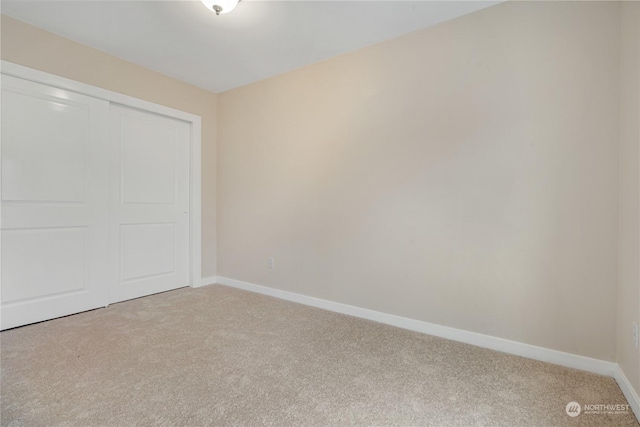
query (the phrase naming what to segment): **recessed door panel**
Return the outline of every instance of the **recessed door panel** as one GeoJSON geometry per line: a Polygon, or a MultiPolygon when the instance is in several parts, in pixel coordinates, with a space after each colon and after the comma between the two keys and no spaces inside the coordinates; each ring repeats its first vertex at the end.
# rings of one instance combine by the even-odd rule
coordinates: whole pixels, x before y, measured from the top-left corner
{"type": "Polygon", "coordinates": [[[53,295],[82,291],[87,288],[88,275],[87,270],[89,250],[88,245],[88,227],[83,227],[62,228],[3,230],[1,234],[3,255],[2,280],[11,283],[19,283],[21,286],[8,286],[3,290],[2,297],[4,302],[25,301],[53,295]]]}
{"type": "Polygon", "coordinates": [[[186,286],[189,281],[189,175],[190,125],[182,121],[146,112],[113,105],[111,109],[111,138],[112,218],[111,223],[113,246],[111,269],[110,301],[115,302],[186,286]]]}
{"type": "Polygon", "coordinates": [[[162,223],[160,224],[129,224],[121,225],[120,242],[121,276],[121,282],[144,279],[175,273],[176,256],[176,230],[175,223],[162,223]]]}
{"type": "Polygon", "coordinates": [[[122,119],[120,130],[122,202],[129,203],[175,204],[176,185],[175,172],[177,133],[172,123],[166,124],[125,115],[122,119]]]}
{"type": "Polygon", "coordinates": [[[2,94],[2,101],[5,106],[2,112],[2,192],[4,201],[77,202],[85,202],[87,149],[86,145],[89,140],[89,106],[69,99],[5,87],[2,94]]]}
{"type": "Polygon", "coordinates": [[[109,104],[105,101],[16,78],[2,75],[2,224],[2,302],[1,328],[5,329],[95,308],[106,304],[108,285],[108,247],[109,171],[107,159],[109,152],[109,104]]]}

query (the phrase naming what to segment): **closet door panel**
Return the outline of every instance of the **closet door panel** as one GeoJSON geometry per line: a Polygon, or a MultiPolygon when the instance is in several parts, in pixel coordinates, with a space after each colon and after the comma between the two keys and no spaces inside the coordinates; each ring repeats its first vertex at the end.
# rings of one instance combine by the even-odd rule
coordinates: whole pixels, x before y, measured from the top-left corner
{"type": "Polygon", "coordinates": [[[1,177],[2,220],[0,234],[2,244],[1,327],[5,329],[104,306],[107,301],[108,277],[108,248],[109,170],[107,161],[109,144],[109,103],[102,100],[8,76],[2,76],[1,155],[2,170],[1,177]]]}
{"type": "Polygon", "coordinates": [[[189,282],[189,183],[190,125],[182,121],[113,104],[111,108],[111,144],[112,212],[111,227],[114,240],[112,258],[112,281],[110,289],[110,302],[115,302],[187,286],[189,282]]]}

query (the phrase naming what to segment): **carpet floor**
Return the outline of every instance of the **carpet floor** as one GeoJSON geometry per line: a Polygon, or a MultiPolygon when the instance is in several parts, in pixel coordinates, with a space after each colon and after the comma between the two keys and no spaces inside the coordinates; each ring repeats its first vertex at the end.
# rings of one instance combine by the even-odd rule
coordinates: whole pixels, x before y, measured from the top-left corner
{"type": "Polygon", "coordinates": [[[501,425],[508,426],[639,426],[632,412],[593,414],[583,413],[572,419],[564,410],[571,400],[584,404],[628,404],[614,379],[522,358],[218,285],[194,289],[182,289],[113,305],[109,307],[1,332],[1,426],[251,426],[258,425],[291,426],[363,425],[388,426],[501,425]]]}

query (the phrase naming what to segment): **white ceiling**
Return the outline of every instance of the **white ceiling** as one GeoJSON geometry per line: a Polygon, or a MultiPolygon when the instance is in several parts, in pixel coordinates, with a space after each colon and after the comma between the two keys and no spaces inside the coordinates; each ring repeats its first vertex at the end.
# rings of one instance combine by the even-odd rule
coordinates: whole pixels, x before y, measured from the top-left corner
{"type": "Polygon", "coordinates": [[[7,15],[197,86],[216,92],[221,92],[272,76],[343,53],[386,40],[499,3],[482,1],[269,1],[243,1],[229,14],[217,16],[197,1],[58,1],[2,0],[1,12],[7,15]]]}

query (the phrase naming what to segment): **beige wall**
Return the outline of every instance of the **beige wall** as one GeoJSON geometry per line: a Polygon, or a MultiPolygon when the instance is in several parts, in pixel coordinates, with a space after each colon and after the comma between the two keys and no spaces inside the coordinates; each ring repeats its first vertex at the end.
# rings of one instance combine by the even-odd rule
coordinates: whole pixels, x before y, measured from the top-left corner
{"type": "Polygon", "coordinates": [[[617,272],[620,3],[587,2],[509,2],[412,34],[218,95],[218,169],[218,275],[444,325],[611,361],[616,357],[616,288],[617,272]],[[275,257],[276,269],[267,269],[268,256],[275,257]]]}
{"type": "Polygon", "coordinates": [[[622,6],[621,71],[621,107],[620,111],[621,125],[621,190],[620,195],[619,264],[617,360],[637,392],[640,393],[640,351],[635,349],[631,339],[632,322],[639,322],[640,318],[640,172],[639,164],[640,156],[640,2],[624,2],[622,6]]]}
{"type": "Polygon", "coordinates": [[[57,75],[201,116],[202,122],[202,277],[214,276],[216,272],[216,141],[217,134],[216,125],[216,95],[210,92],[182,82],[54,34],[2,15],[1,20],[1,45],[0,56],[4,60],[57,75]]]}

